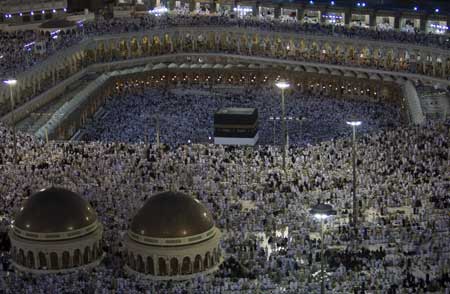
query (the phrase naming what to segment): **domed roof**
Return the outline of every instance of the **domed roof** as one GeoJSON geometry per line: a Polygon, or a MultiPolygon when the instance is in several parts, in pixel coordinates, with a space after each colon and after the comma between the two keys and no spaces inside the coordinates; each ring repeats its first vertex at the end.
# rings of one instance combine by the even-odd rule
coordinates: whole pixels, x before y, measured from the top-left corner
{"type": "Polygon", "coordinates": [[[14,226],[25,231],[39,233],[52,233],[74,231],[88,226],[96,222],[97,216],[93,208],[79,195],[63,188],[53,188],[44,189],[32,195],[24,204],[17,215],[14,222],[14,226]]]}
{"type": "Polygon", "coordinates": [[[155,195],[149,198],[135,216],[132,221],[130,229],[133,233],[143,236],[157,238],[181,238],[201,234],[209,230],[214,227],[214,222],[210,213],[197,199],[179,192],[164,192],[155,195]]]}

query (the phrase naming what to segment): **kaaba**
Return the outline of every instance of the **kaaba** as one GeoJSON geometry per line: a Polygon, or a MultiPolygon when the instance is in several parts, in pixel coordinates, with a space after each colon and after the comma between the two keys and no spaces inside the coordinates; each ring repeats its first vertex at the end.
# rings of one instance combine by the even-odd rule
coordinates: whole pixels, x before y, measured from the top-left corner
{"type": "Polygon", "coordinates": [[[254,146],[257,142],[259,138],[258,123],[258,112],[256,108],[243,108],[232,107],[228,108],[220,108],[214,115],[214,144],[233,145],[249,145],[254,146]]]}

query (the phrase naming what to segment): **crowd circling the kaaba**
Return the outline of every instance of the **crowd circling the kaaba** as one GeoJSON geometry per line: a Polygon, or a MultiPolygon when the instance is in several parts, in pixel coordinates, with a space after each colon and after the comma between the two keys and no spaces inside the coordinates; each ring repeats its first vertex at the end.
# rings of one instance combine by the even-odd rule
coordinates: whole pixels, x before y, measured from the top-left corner
{"type": "MultiPolygon", "coordinates": [[[[259,113],[258,121],[260,136],[259,144],[281,144],[278,134],[282,131],[280,93],[268,86],[250,88],[240,87],[225,90],[205,88],[198,86],[188,86],[184,89],[177,88],[172,90],[145,87],[145,84],[137,87],[134,83],[126,83],[110,96],[104,108],[108,114],[86,127],[86,139],[90,141],[112,142],[117,141],[129,143],[142,142],[155,142],[159,123],[160,135],[167,138],[166,142],[172,146],[189,143],[211,143],[213,138],[213,113],[222,107],[249,107],[258,109],[259,113]]],[[[326,98],[294,92],[286,98],[286,118],[290,143],[296,145],[307,145],[344,136],[350,132],[344,121],[357,114],[366,119],[359,131],[364,133],[383,128],[395,127],[402,121],[398,107],[385,105],[378,102],[367,102],[362,99],[354,100],[326,98]]]]}

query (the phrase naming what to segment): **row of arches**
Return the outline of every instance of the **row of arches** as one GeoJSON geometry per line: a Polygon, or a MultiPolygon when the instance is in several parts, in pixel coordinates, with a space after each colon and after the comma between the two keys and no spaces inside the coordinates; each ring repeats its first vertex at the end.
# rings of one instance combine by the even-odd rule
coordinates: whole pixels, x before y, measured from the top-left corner
{"type": "Polygon", "coordinates": [[[317,62],[374,68],[392,71],[411,72],[432,76],[446,78],[450,72],[450,54],[444,54],[440,51],[435,53],[431,50],[422,51],[416,48],[408,49],[392,47],[381,42],[369,45],[365,45],[347,40],[326,40],[301,37],[294,34],[263,33],[217,32],[211,31],[207,33],[181,32],[174,31],[170,33],[165,33],[151,36],[131,37],[124,39],[117,39],[96,41],[95,49],[86,50],[87,58],[105,61],[133,58],[171,53],[190,52],[213,52],[236,53],[242,55],[264,56],[312,62],[317,62]]]}
{"type": "Polygon", "coordinates": [[[11,252],[11,257],[14,262],[19,265],[31,269],[40,269],[57,270],[73,268],[89,264],[98,259],[102,256],[102,250],[97,241],[91,246],[87,246],[82,249],[76,249],[72,251],[65,250],[61,252],[55,251],[48,252],[24,249],[13,246],[11,252]]]}
{"type": "MultiPolygon", "coordinates": [[[[421,47],[401,48],[392,44],[388,44],[381,42],[367,42],[363,43],[348,39],[328,39],[323,37],[305,36],[299,36],[294,33],[260,32],[247,32],[232,28],[214,28],[205,33],[200,30],[188,31],[188,27],[187,28],[169,29],[165,32],[151,35],[130,36],[103,40],[93,39],[80,45],[57,58],[51,58],[42,69],[36,70],[14,88],[14,95],[17,106],[41,93],[58,82],[71,76],[87,66],[95,63],[129,59],[171,53],[218,53],[232,53],[241,55],[258,56],[287,59],[299,61],[312,62],[373,68],[391,71],[415,73],[440,78],[446,79],[450,72],[450,55],[439,49],[421,47]]],[[[5,113],[11,109],[7,104],[9,93],[5,87],[0,104],[5,113]]]]}
{"type": "Polygon", "coordinates": [[[167,276],[186,275],[198,273],[209,269],[217,265],[220,261],[220,248],[214,248],[211,253],[209,250],[205,255],[196,254],[194,257],[186,256],[182,258],[178,257],[161,257],[143,256],[129,251],[126,255],[127,265],[133,270],[145,274],[161,276],[167,276]]]}
{"type": "Polygon", "coordinates": [[[342,98],[361,99],[392,104],[401,104],[401,91],[397,84],[393,82],[381,82],[380,80],[362,79],[352,77],[328,75],[328,76],[317,73],[303,72],[286,72],[268,69],[262,70],[231,70],[226,72],[218,70],[198,70],[192,71],[172,70],[168,69],[124,76],[119,77],[111,85],[113,89],[104,87],[108,94],[117,90],[125,83],[134,83],[138,86],[155,87],[173,87],[195,85],[203,85],[204,87],[225,86],[243,86],[248,88],[274,85],[274,81],[281,77],[287,78],[292,84],[292,88],[301,93],[318,95],[333,98],[342,98]]]}

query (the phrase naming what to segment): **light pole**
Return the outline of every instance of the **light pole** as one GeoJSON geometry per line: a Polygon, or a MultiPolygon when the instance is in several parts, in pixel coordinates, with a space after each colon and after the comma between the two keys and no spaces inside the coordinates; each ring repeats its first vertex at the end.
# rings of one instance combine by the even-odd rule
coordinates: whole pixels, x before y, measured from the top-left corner
{"type": "Polygon", "coordinates": [[[286,150],[290,149],[289,148],[289,140],[290,142],[289,133],[289,123],[288,125],[289,121],[291,121],[295,119],[291,116],[287,117],[284,118],[287,120],[288,120],[286,127],[286,139],[287,137],[286,150]]]}
{"type": "Polygon", "coordinates": [[[357,225],[358,211],[358,205],[356,197],[356,127],[361,125],[362,123],[363,122],[359,121],[353,120],[355,121],[347,121],[348,125],[352,126],[353,131],[352,142],[352,161],[353,183],[352,195],[353,199],[353,217],[352,224],[353,222],[353,226],[355,229],[357,225]]]}
{"type": "Polygon", "coordinates": [[[9,79],[11,80],[5,80],[4,83],[8,85],[10,90],[10,94],[11,112],[11,122],[13,130],[13,148],[14,160],[14,164],[17,164],[17,140],[16,136],[15,119],[14,113],[15,103],[13,95],[13,91],[12,88],[17,84],[17,80],[13,79],[9,79]]]}
{"type": "Polygon", "coordinates": [[[152,116],[155,123],[156,142],[156,144],[159,149],[160,145],[160,121],[159,114],[156,114],[152,116]]]}
{"type": "MultiPolygon", "coordinates": [[[[299,131],[301,137],[302,135],[302,126],[303,122],[307,119],[303,116],[298,116],[300,117],[296,117],[295,120],[300,124],[299,131]]],[[[300,140],[299,145],[301,142],[300,140]]]]}
{"type": "Polygon", "coordinates": [[[275,117],[274,123],[273,127],[274,127],[273,131],[274,139],[274,148],[276,144],[275,127],[275,123],[281,119],[280,117],[275,117]]]}
{"type": "Polygon", "coordinates": [[[275,147],[275,117],[271,116],[270,115],[269,121],[272,121],[273,123],[272,134],[273,144],[275,147]]]}
{"type": "Polygon", "coordinates": [[[321,294],[325,294],[324,271],[324,241],[325,243],[324,236],[324,220],[332,216],[332,215],[336,215],[336,212],[330,204],[326,204],[320,203],[316,205],[310,210],[310,212],[316,219],[320,220],[321,228],[321,234],[320,232],[321,238],[321,294]]]}
{"type": "Polygon", "coordinates": [[[283,170],[286,171],[286,167],[287,137],[286,119],[285,108],[285,103],[284,90],[288,88],[289,88],[290,84],[287,81],[281,80],[276,83],[276,85],[280,90],[281,88],[281,100],[282,120],[282,126],[283,138],[282,142],[283,144],[282,148],[283,170]]]}

